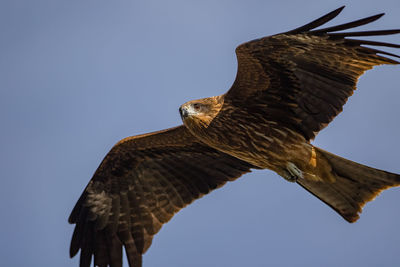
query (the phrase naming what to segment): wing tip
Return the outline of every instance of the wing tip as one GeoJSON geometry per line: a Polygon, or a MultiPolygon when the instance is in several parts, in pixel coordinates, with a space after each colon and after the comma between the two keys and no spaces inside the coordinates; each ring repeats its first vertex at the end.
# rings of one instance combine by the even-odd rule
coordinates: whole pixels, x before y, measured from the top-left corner
{"type": "Polygon", "coordinates": [[[323,17],[326,16],[334,16],[331,18],[333,18],[340,14],[346,6],[344,5],[343,5],[338,8],[334,10],[323,16],[323,17]]]}
{"type": "MultiPolygon", "coordinates": [[[[313,35],[326,35],[330,38],[335,39],[344,39],[348,43],[352,43],[359,46],[364,45],[388,47],[396,48],[400,48],[400,45],[381,42],[367,40],[351,39],[351,37],[364,37],[399,34],[400,33],[400,29],[381,30],[365,31],[343,32],[341,31],[361,26],[371,23],[379,19],[386,14],[384,12],[364,18],[338,25],[315,30],[314,29],[322,25],[336,17],[345,8],[345,4],[327,14],[305,25],[285,33],[286,34],[294,34],[307,33],[313,35]]],[[[399,64],[400,62],[396,60],[381,55],[400,58],[400,56],[392,53],[367,47],[364,47],[365,51],[370,52],[378,56],[383,60],[382,64],[399,64]]]]}
{"type": "Polygon", "coordinates": [[[336,9],[337,11],[338,9],[339,14],[346,6],[347,5],[342,5],[342,6],[336,9]]]}
{"type": "Polygon", "coordinates": [[[309,31],[322,25],[328,22],[333,19],[340,14],[345,7],[345,5],[342,6],[316,19],[311,22],[287,32],[284,33],[287,34],[297,34],[309,31]]]}
{"type": "MultiPolygon", "coordinates": [[[[319,34],[332,32],[344,30],[368,24],[377,20],[386,14],[384,12],[364,18],[346,23],[318,30],[313,30],[316,28],[325,24],[333,19],[339,15],[343,10],[346,6],[344,5],[340,7],[317,19],[311,22],[292,30],[284,33],[287,34],[298,34],[308,32],[312,32],[315,34],[319,34]]],[[[389,30],[388,32],[394,32],[389,34],[393,34],[397,33],[396,30],[389,30]]],[[[376,32],[385,32],[387,31],[373,31],[376,32]]],[[[346,33],[338,33],[338,35],[343,34],[348,34],[346,33]]]]}

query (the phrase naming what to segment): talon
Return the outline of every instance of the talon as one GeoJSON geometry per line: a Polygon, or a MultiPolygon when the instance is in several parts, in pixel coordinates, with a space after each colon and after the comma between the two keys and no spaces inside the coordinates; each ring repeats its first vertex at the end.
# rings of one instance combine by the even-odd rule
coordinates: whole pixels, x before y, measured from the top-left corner
{"type": "Polygon", "coordinates": [[[303,174],[301,170],[294,164],[292,162],[288,162],[287,165],[287,173],[283,176],[287,181],[292,182],[296,182],[298,178],[303,178],[303,174]]]}
{"type": "Polygon", "coordinates": [[[282,176],[283,178],[289,182],[294,183],[297,181],[297,177],[296,176],[292,176],[289,172],[287,172],[283,175],[282,176]]]}
{"type": "Polygon", "coordinates": [[[297,177],[292,175],[289,171],[284,170],[281,174],[280,172],[280,176],[281,176],[286,180],[289,182],[292,182],[293,183],[297,181],[297,177]]]}

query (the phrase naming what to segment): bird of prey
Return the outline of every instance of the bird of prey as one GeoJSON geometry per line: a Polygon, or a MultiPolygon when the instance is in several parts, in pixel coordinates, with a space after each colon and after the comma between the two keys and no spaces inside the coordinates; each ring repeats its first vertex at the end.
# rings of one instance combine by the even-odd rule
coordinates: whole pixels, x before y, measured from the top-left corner
{"type": "Polygon", "coordinates": [[[74,208],[69,218],[69,223],[76,224],[70,247],[70,256],[74,257],[80,249],[80,267],[90,266],[93,258],[95,266],[122,266],[122,248],[126,251],[129,267],[142,267],[142,256],[151,245],[153,237],[174,214],[195,200],[254,169],[271,169],[288,181],[296,183],[327,204],[349,222],[355,222],[366,202],[373,200],[382,190],[400,185],[400,175],[368,167],[330,153],[312,145],[310,141],[341,112],[343,106],[356,88],[357,80],[366,70],[380,64],[400,64],[392,58],[400,56],[375,48],[380,47],[400,48],[400,45],[368,40],[355,39],[351,37],[386,35],[400,33],[400,29],[369,31],[343,31],[375,21],[384,14],[379,14],[340,25],[319,29],[315,29],[339,15],[344,6],[305,25],[290,31],[258,39],[239,45],[236,49],[238,64],[237,76],[231,88],[223,95],[190,101],[178,108],[184,125],[160,131],[126,138],[118,142],[104,158],[74,208]]]}

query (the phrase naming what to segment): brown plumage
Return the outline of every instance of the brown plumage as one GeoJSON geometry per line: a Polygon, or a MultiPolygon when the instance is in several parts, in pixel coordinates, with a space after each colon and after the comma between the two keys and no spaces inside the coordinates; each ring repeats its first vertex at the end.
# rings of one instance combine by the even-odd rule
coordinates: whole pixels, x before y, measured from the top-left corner
{"type": "Polygon", "coordinates": [[[383,14],[324,29],[315,29],[332,19],[340,13],[342,7],[308,24],[291,31],[247,42],[237,47],[238,70],[236,79],[230,90],[224,95],[187,102],[181,106],[180,111],[184,125],[158,132],[123,139],[112,148],[100,165],[70,215],[69,222],[76,224],[71,243],[70,252],[71,258],[81,249],[80,266],[89,266],[93,258],[96,266],[122,266],[122,250],[124,246],[130,267],[142,267],[142,255],[150,247],[153,237],[174,214],[194,200],[256,168],[273,170],[286,179],[297,183],[331,207],[348,221],[353,222],[357,220],[364,204],[374,198],[384,189],[400,185],[400,175],[379,170],[344,159],[311,145],[310,141],[338,114],[355,89],[358,77],[374,66],[382,64],[398,64],[398,62],[385,56],[399,56],[366,46],[400,47],[400,45],[355,39],[350,37],[396,34],[399,30],[368,31],[362,32],[337,32],[370,23],[380,18],[383,14]]]}

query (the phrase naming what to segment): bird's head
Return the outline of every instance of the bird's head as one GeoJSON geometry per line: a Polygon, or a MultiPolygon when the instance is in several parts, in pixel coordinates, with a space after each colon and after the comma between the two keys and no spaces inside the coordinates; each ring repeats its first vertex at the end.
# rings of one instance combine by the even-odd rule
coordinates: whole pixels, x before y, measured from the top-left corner
{"type": "Polygon", "coordinates": [[[220,111],[223,103],[223,96],[215,96],[217,97],[212,97],[196,100],[189,101],[184,104],[180,106],[179,111],[183,122],[189,129],[201,127],[202,128],[207,128],[211,122],[217,115],[220,111]]]}

